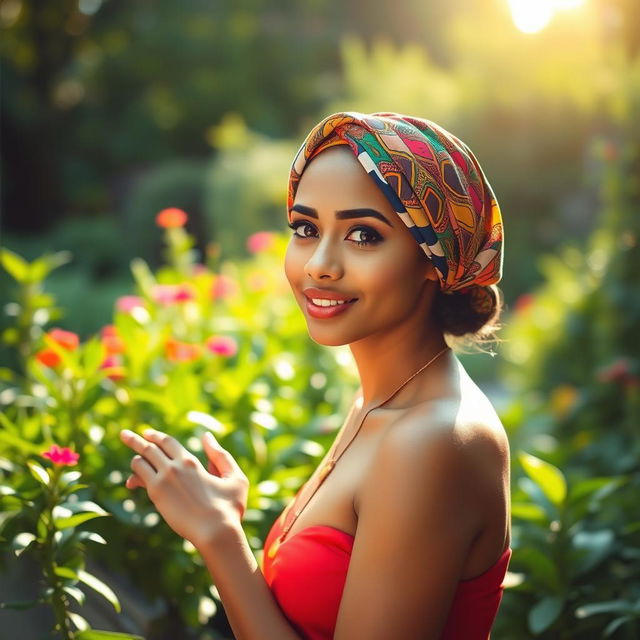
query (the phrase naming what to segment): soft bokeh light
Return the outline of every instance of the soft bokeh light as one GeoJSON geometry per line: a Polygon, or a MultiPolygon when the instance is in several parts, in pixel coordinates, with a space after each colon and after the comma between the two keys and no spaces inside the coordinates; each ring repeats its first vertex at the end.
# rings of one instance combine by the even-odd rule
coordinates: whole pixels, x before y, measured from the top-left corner
{"type": "Polygon", "coordinates": [[[559,11],[573,9],[577,8],[584,4],[584,0],[509,0],[509,3],[514,23],[519,30],[525,33],[535,33],[540,31],[548,25],[555,14],[559,11]]]}

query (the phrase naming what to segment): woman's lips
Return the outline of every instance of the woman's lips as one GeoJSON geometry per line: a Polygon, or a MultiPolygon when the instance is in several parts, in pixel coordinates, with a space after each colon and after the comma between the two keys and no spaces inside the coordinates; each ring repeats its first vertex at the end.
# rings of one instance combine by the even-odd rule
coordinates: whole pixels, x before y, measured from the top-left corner
{"type": "Polygon", "coordinates": [[[358,300],[356,299],[332,306],[319,306],[313,303],[309,298],[305,296],[307,312],[308,312],[310,316],[320,319],[330,318],[343,313],[353,305],[358,300]]]}

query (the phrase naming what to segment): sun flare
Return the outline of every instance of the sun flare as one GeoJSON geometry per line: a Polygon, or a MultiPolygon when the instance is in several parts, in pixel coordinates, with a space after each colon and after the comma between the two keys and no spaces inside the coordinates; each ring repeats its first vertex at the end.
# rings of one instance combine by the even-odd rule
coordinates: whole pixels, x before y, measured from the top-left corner
{"type": "Polygon", "coordinates": [[[525,33],[536,33],[542,30],[549,24],[555,13],[559,11],[574,9],[579,7],[584,4],[584,0],[509,0],[509,3],[514,23],[519,30],[525,33]]]}

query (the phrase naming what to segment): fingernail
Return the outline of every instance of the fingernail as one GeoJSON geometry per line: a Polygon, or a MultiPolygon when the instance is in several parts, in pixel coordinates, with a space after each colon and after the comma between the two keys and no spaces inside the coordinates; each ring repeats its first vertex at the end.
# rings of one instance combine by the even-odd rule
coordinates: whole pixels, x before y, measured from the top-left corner
{"type": "Polygon", "coordinates": [[[212,433],[211,432],[207,432],[206,431],[205,436],[211,444],[218,445],[218,443],[216,439],[212,433]]]}

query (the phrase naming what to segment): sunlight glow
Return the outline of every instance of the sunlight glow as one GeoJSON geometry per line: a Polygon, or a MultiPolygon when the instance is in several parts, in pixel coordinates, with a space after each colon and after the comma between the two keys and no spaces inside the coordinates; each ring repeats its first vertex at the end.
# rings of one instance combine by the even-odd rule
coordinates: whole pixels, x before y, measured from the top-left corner
{"type": "Polygon", "coordinates": [[[509,0],[509,3],[514,23],[519,30],[525,33],[535,33],[540,31],[548,25],[556,12],[566,10],[574,9],[579,7],[584,4],[584,0],[509,0]]]}

